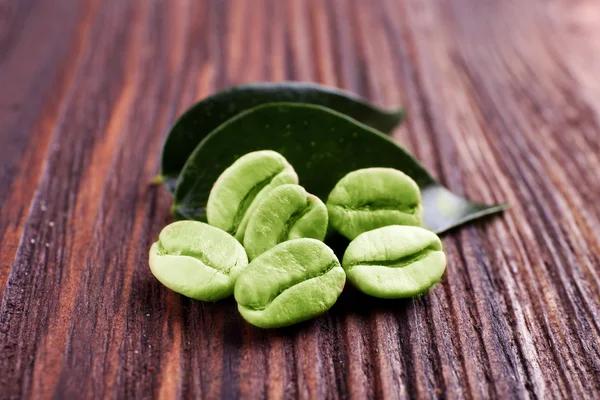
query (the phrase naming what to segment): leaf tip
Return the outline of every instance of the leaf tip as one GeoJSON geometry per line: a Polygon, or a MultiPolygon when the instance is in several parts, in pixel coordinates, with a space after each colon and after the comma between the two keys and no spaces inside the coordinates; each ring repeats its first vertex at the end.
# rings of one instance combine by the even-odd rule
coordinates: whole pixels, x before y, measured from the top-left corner
{"type": "Polygon", "coordinates": [[[405,115],[406,116],[404,107],[400,106],[399,106],[392,109],[392,113],[397,119],[399,124],[401,122],[405,119],[405,115]]]}
{"type": "Polygon", "coordinates": [[[511,209],[512,207],[510,203],[500,203],[498,204],[497,204],[493,207],[489,207],[492,208],[493,208],[493,212],[502,212],[511,209]]]}
{"type": "Polygon", "coordinates": [[[151,181],[151,185],[158,185],[164,182],[164,178],[162,174],[157,174],[159,175],[154,176],[151,181]]]}

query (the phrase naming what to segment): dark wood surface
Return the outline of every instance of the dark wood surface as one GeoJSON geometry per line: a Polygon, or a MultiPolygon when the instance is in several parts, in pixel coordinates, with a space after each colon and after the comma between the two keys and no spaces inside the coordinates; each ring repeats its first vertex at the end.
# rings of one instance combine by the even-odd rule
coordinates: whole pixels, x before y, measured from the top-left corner
{"type": "Polygon", "coordinates": [[[593,0],[386,0],[382,1],[16,0],[0,0],[0,343],[0,398],[9,398],[309,398],[600,398],[600,2],[593,0]],[[148,183],[158,170],[161,143],[170,124],[191,103],[233,83],[287,79],[316,81],[356,91],[381,105],[405,104],[409,118],[393,135],[453,191],[481,202],[509,201],[514,208],[499,217],[478,222],[443,236],[449,262],[444,281],[427,295],[412,301],[377,301],[347,289],[329,314],[289,329],[262,331],[242,322],[233,300],[207,304],[186,299],[167,290],[150,275],[146,251],[169,219],[169,193],[148,183]]]}

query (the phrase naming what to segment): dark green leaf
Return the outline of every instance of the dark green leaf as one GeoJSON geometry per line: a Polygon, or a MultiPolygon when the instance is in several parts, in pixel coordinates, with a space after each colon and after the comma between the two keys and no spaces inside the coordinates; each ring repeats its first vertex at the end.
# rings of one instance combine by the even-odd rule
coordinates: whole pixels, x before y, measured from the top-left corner
{"type": "Polygon", "coordinates": [[[175,192],[174,205],[175,214],[183,218],[205,220],[205,206],[211,187],[221,173],[239,157],[251,151],[270,149],[280,152],[294,167],[299,176],[301,185],[325,201],[329,193],[339,179],[349,172],[357,169],[376,166],[396,168],[411,176],[421,188],[424,207],[424,223],[427,228],[439,233],[474,219],[506,209],[507,205],[489,205],[475,204],[452,193],[435,180],[416,159],[388,137],[371,128],[335,111],[319,106],[302,104],[280,103],[259,106],[235,117],[215,130],[196,148],[183,169],[175,192]]]}
{"type": "Polygon", "coordinates": [[[186,111],[175,123],[168,135],[163,148],[161,164],[161,180],[172,192],[178,176],[188,157],[199,143],[212,131],[226,121],[244,111],[262,104],[277,102],[308,103],[322,105],[348,115],[361,122],[386,133],[390,132],[403,118],[402,109],[386,110],[374,106],[354,94],[330,87],[310,83],[296,82],[282,82],[278,83],[256,83],[231,88],[213,95],[197,103],[186,111]]]}

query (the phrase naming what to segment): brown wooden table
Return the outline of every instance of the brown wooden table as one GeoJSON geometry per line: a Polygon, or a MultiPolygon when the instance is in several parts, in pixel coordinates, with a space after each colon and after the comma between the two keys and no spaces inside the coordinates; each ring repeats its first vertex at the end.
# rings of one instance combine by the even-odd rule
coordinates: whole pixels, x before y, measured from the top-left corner
{"type": "Polygon", "coordinates": [[[0,1],[0,377],[0,398],[283,398],[435,398],[600,398],[600,2],[592,0],[407,0],[365,1],[7,0],[0,1]],[[443,235],[449,262],[445,280],[427,295],[412,301],[377,301],[348,288],[329,314],[286,330],[261,331],[243,322],[232,299],[212,305],[188,300],[167,290],[150,275],[146,251],[169,220],[170,195],[162,188],[148,185],[157,172],[162,141],[173,120],[194,101],[229,85],[245,82],[282,79],[317,81],[355,91],[382,105],[404,104],[409,118],[393,135],[453,191],[481,202],[509,201],[514,208],[504,214],[443,235]]]}

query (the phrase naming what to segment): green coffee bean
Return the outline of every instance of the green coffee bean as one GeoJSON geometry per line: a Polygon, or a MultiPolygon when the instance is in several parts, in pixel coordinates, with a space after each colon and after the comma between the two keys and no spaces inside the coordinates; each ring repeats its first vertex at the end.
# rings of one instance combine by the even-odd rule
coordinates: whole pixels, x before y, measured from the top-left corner
{"type": "Polygon", "coordinates": [[[201,222],[193,221],[179,221],[169,225],[161,231],[158,241],[151,246],[149,257],[149,262],[152,273],[162,284],[174,291],[194,299],[206,301],[215,301],[229,296],[233,293],[234,285],[239,274],[246,266],[248,262],[246,254],[241,244],[233,237],[224,231],[201,222]]]}
{"type": "Polygon", "coordinates": [[[277,187],[270,191],[261,203],[257,206],[249,220],[245,233],[243,243],[249,258],[251,260],[278,244],[288,240],[306,237],[323,241],[327,230],[328,216],[326,207],[322,201],[315,196],[308,193],[300,185],[286,184],[277,187]]]}
{"type": "Polygon", "coordinates": [[[349,245],[343,257],[343,266],[350,281],[361,291],[372,296],[382,298],[403,298],[410,297],[423,293],[440,280],[445,270],[446,260],[440,239],[432,232],[419,227],[409,226],[388,226],[366,232],[355,238],[349,245]]]}
{"type": "Polygon", "coordinates": [[[422,217],[421,194],[418,186],[411,178],[400,171],[389,168],[368,168],[350,172],[339,181],[331,192],[327,201],[327,206],[331,226],[347,238],[351,240],[363,232],[389,225],[421,225],[422,217]]]}
{"type": "Polygon", "coordinates": [[[293,168],[282,155],[273,151],[265,150],[249,153],[241,157],[222,173],[214,185],[209,195],[206,209],[208,222],[213,225],[233,235],[242,243],[249,217],[253,214],[254,209],[273,188],[282,184],[291,183],[298,183],[298,178],[293,168]]]}
{"type": "Polygon", "coordinates": [[[272,328],[290,325],[315,317],[325,312],[335,303],[345,284],[345,273],[332,250],[319,240],[308,238],[303,238],[283,242],[254,259],[240,275],[236,284],[234,294],[240,312],[244,319],[253,325],[264,328],[272,328]]]}

